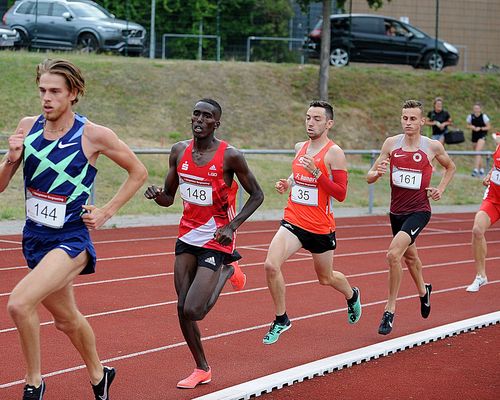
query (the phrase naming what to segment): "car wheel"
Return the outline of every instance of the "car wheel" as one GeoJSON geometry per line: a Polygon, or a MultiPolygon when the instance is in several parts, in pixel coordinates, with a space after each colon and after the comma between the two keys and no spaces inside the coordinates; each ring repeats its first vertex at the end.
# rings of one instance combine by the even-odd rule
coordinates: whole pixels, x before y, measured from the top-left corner
{"type": "Polygon", "coordinates": [[[349,61],[349,55],[347,51],[343,48],[338,47],[340,48],[335,48],[331,51],[330,56],[330,64],[333,66],[338,67],[342,67],[348,65],[349,61]]]}
{"type": "Polygon", "coordinates": [[[77,47],[77,48],[80,52],[85,53],[93,53],[98,51],[99,47],[98,41],[97,39],[93,34],[89,33],[84,33],[78,38],[77,47]]]}
{"type": "Polygon", "coordinates": [[[436,71],[440,71],[442,70],[444,66],[444,62],[443,58],[440,53],[432,52],[428,52],[430,53],[427,53],[424,59],[424,64],[425,68],[430,69],[436,71]]]}
{"type": "Polygon", "coordinates": [[[30,43],[29,44],[29,39],[28,37],[22,30],[18,29],[13,29],[19,33],[20,39],[16,46],[22,48],[28,48],[30,43]]]}

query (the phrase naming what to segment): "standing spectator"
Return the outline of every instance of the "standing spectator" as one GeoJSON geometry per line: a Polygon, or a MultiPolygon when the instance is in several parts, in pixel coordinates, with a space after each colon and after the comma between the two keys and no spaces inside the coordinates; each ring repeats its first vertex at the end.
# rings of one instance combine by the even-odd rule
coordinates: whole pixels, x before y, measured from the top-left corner
{"type": "MultiPolygon", "coordinates": [[[[471,129],[471,135],[474,151],[481,151],[484,147],[486,138],[488,131],[491,127],[490,120],[486,114],[482,113],[481,104],[477,102],[473,107],[473,112],[467,116],[467,127],[471,129]]],[[[483,177],[485,173],[483,166],[482,157],[479,155],[475,155],[474,168],[471,175],[475,177],[479,176],[483,177]]]]}
{"type": "Polygon", "coordinates": [[[452,121],[451,117],[448,111],[443,108],[443,99],[440,97],[436,97],[433,103],[433,110],[428,112],[427,117],[425,124],[432,127],[432,139],[439,140],[443,145],[444,141],[444,136],[448,130],[448,126],[451,125],[452,121]]]}

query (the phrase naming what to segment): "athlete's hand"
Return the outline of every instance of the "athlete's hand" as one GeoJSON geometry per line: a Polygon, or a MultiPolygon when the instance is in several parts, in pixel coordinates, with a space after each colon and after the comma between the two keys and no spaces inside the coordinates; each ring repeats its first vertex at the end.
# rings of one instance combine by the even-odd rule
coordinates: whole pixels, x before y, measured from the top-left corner
{"type": "Polygon", "coordinates": [[[222,245],[229,245],[232,241],[234,233],[234,231],[228,224],[217,229],[214,235],[214,240],[216,241],[222,245]]]}
{"type": "Polygon", "coordinates": [[[432,200],[436,201],[440,200],[442,196],[442,192],[440,189],[432,187],[427,187],[426,189],[427,193],[427,197],[431,198],[432,200]]]}
{"type": "Polygon", "coordinates": [[[390,163],[390,159],[389,157],[382,161],[378,164],[376,170],[378,178],[379,177],[383,176],[387,171],[387,168],[390,163]]]}
{"type": "Polygon", "coordinates": [[[163,189],[154,185],[152,185],[148,187],[144,193],[144,196],[148,199],[156,199],[163,191],[163,189]]]}
{"type": "Polygon", "coordinates": [[[16,133],[10,136],[8,140],[9,146],[8,159],[12,162],[16,162],[21,158],[23,149],[24,135],[24,131],[20,128],[16,133]]]}
{"type": "Polygon", "coordinates": [[[278,193],[281,194],[285,193],[288,189],[290,185],[288,179],[281,179],[275,184],[275,188],[278,193]]]}
{"type": "Polygon", "coordinates": [[[98,229],[109,219],[106,215],[104,211],[98,208],[93,205],[83,205],[82,207],[86,212],[82,215],[82,219],[84,223],[88,229],[98,229]]]}
{"type": "Polygon", "coordinates": [[[487,174],[483,180],[482,182],[483,186],[489,186],[490,182],[490,180],[491,174],[487,174]]]}
{"type": "Polygon", "coordinates": [[[317,167],[314,162],[314,161],[313,157],[307,154],[305,154],[300,158],[299,162],[303,165],[302,166],[308,170],[308,172],[312,173],[317,167]]]}

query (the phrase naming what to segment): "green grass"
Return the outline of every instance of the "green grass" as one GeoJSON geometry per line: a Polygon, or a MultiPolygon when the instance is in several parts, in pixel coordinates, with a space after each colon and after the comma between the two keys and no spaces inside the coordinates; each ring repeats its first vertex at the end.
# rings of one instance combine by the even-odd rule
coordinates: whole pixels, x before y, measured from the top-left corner
{"type": "MultiPolygon", "coordinates": [[[[292,149],[295,143],[304,139],[304,113],[310,100],[317,97],[318,65],[222,62],[168,61],[100,55],[82,55],[70,53],[36,53],[1,51],[0,60],[2,101],[0,105],[0,148],[7,148],[6,139],[15,129],[21,117],[40,113],[40,106],[34,77],[36,64],[47,57],[63,57],[72,60],[83,70],[87,83],[87,93],[76,106],[76,111],[89,117],[93,121],[111,128],[132,147],[169,148],[174,142],[191,137],[189,122],[193,103],[201,97],[212,97],[220,101],[223,107],[222,124],[217,135],[241,149],[255,148],[292,149]]],[[[344,149],[379,149],[385,138],[400,131],[400,109],[403,99],[412,98],[423,100],[428,109],[434,97],[443,95],[445,104],[457,126],[465,130],[465,119],[475,101],[481,101],[495,128],[500,130],[500,75],[453,72],[440,73],[396,67],[378,67],[353,65],[347,68],[330,70],[330,99],[336,109],[336,121],[332,137],[344,149]]],[[[282,209],[287,199],[273,190],[276,179],[290,175],[290,156],[248,155],[247,159],[266,195],[264,209],[282,209]]],[[[471,204],[480,202],[482,191],[481,181],[468,177],[473,162],[471,157],[455,157],[459,173],[442,199],[441,204],[471,204]]],[[[368,207],[368,186],[363,179],[369,167],[369,157],[348,156],[350,175],[348,199],[337,207],[368,207]]],[[[124,172],[103,158],[98,160],[99,175],[96,184],[96,205],[102,205],[112,196],[124,178],[124,172]]],[[[0,219],[20,219],[24,214],[21,176],[18,172],[6,191],[0,195],[0,219]]],[[[156,214],[181,211],[180,199],[167,211],[142,198],[142,189],[119,214],[156,214]]],[[[168,156],[141,155],[150,173],[149,183],[162,184],[167,166],[168,156]]],[[[375,206],[388,206],[389,186],[385,178],[375,185],[375,206]]],[[[467,143],[448,147],[454,150],[471,150],[470,133],[466,131],[467,143]]],[[[486,150],[494,150],[494,144],[489,139],[486,150]]]]}

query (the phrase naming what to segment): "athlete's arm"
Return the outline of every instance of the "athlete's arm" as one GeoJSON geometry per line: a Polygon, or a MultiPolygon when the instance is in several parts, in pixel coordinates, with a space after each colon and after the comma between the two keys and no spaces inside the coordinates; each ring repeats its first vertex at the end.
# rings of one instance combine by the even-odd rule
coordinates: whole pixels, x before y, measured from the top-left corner
{"type": "Polygon", "coordinates": [[[316,177],[319,186],[330,196],[334,197],[337,201],[341,202],[345,200],[347,192],[347,163],[345,155],[342,149],[337,145],[331,147],[325,155],[325,159],[324,159],[326,167],[331,171],[332,179],[322,173],[315,165],[313,160],[311,158],[311,162],[314,167],[313,171],[309,171],[316,177]]]}
{"type": "Polygon", "coordinates": [[[9,148],[7,153],[0,163],[0,193],[5,190],[21,164],[22,158],[24,138],[27,132],[28,133],[36,120],[36,117],[26,117],[21,120],[18,125],[14,134],[8,138],[9,148]]]}
{"type": "Polygon", "coordinates": [[[99,208],[92,205],[83,206],[88,212],[83,215],[82,218],[87,227],[92,229],[96,229],[100,227],[124,205],[133,196],[146,180],[148,175],[146,168],[133,152],[111,129],[88,122],[84,132],[82,143],[84,150],[91,157],[87,157],[94,162],[97,158],[98,154],[103,154],[129,173],[127,178],[120,187],[115,195],[103,207],[99,208]]]}
{"type": "Polygon", "coordinates": [[[228,147],[225,152],[224,157],[224,177],[226,184],[234,178],[234,173],[244,190],[250,195],[241,210],[229,224],[217,230],[216,239],[223,245],[230,243],[234,233],[242,223],[252,215],[262,203],[264,199],[264,194],[254,175],[249,168],[243,154],[234,148],[228,147]]]}
{"type": "Polygon", "coordinates": [[[455,174],[456,167],[454,163],[449,156],[445,150],[443,145],[439,141],[433,140],[429,140],[430,151],[434,153],[434,158],[444,167],[445,171],[439,184],[436,188],[432,187],[426,188],[429,197],[436,201],[440,200],[446,188],[455,174]]]}
{"type": "MultiPolygon", "coordinates": [[[[276,191],[280,194],[284,194],[291,186],[293,182],[293,174],[291,174],[288,178],[284,179],[285,178],[281,178],[277,183],[276,181],[275,187],[276,191]]],[[[299,142],[297,143],[296,143],[294,148],[295,152],[296,155],[302,147],[305,142],[299,142]]]]}
{"type": "Polygon", "coordinates": [[[391,137],[386,139],[383,145],[379,156],[371,168],[368,172],[366,178],[367,183],[371,184],[375,182],[382,176],[387,172],[387,167],[390,161],[390,153],[392,148],[393,142],[395,137],[391,137]]]}

